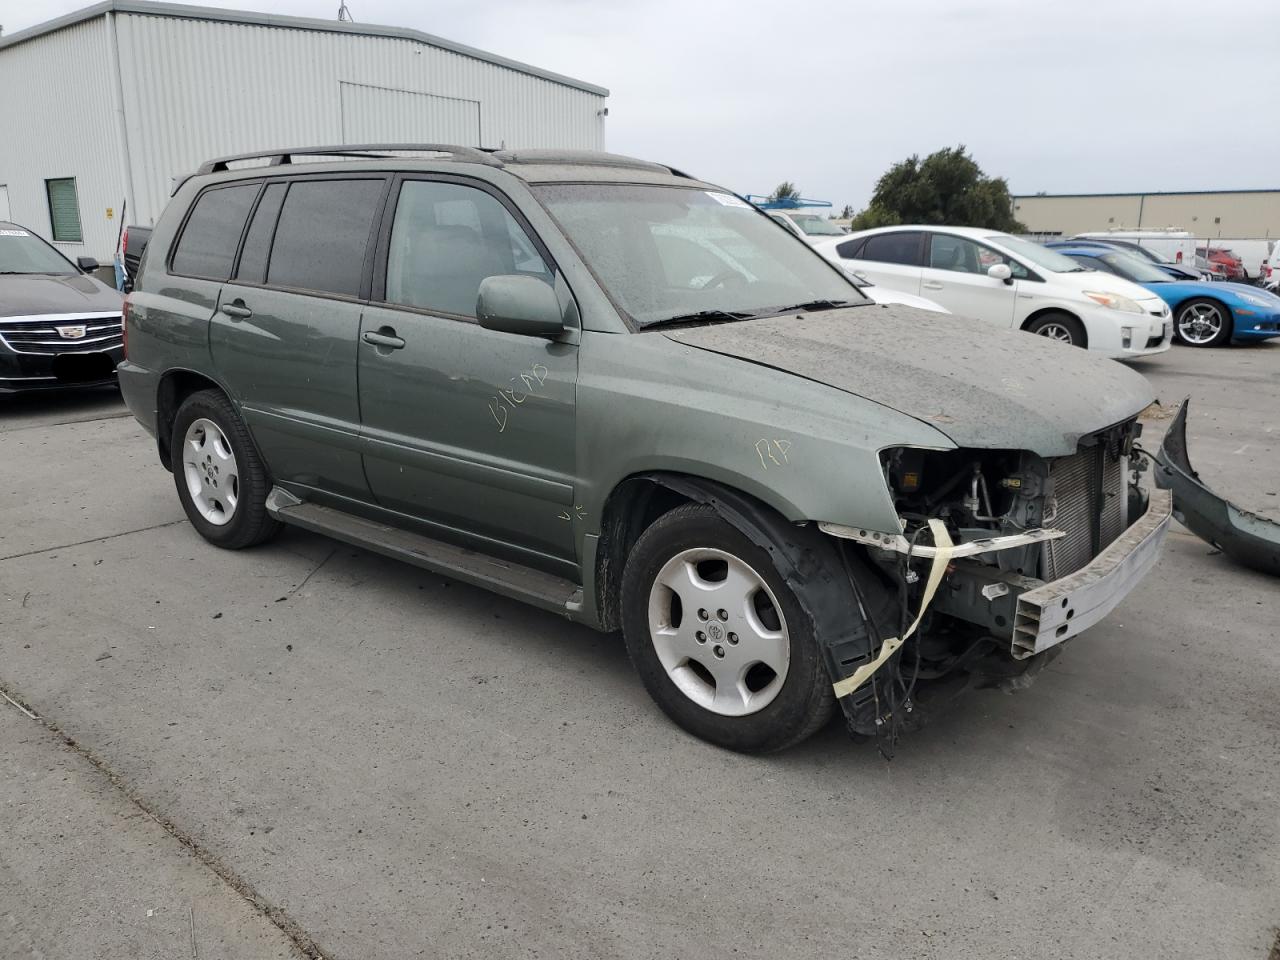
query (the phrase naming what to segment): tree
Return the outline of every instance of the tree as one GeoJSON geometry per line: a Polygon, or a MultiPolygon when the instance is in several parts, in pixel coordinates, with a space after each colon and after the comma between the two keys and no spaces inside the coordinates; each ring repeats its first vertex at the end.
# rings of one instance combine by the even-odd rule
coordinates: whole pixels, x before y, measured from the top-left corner
{"type": "Polygon", "coordinates": [[[878,181],[870,204],[853,219],[852,226],[855,230],[906,223],[970,226],[1006,232],[1022,232],[1026,229],[1013,217],[1011,200],[1005,178],[988,177],[961,145],[955,148],[943,148],[921,161],[917,154],[893,165],[878,181]]]}
{"type": "Polygon", "coordinates": [[[838,218],[841,219],[850,220],[855,216],[854,211],[851,205],[846,204],[841,210],[838,218]]]}
{"type": "Polygon", "coordinates": [[[775,200],[800,199],[800,192],[794,183],[789,181],[784,181],[777,186],[769,199],[775,200]]]}

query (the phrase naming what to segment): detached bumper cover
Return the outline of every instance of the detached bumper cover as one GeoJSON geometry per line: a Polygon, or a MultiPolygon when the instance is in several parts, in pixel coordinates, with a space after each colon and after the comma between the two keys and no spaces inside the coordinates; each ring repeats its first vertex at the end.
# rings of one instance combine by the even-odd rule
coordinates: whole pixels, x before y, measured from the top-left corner
{"type": "Polygon", "coordinates": [[[1172,492],[1175,517],[1194,534],[1217,548],[1234,561],[1258,571],[1280,576],[1280,523],[1242,509],[1211,491],[1200,479],[1188,460],[1186,436],[1186,420],[1189,397],[1177,413],[1156,456],[1155,478],[1159,487],[1172,492]]]}
{"type": "Polygon", "coordinates": [[[1018,597],[1011,652],[1016,659],[1026,659],[1077,635],[1097,623],[1113,610],[1147,573],[1158,559],[1172,516],[1172,496],[1165,490],[1156,490],[1151,493],[1146,512],[1088,565],[1072,574],[1024,593],[1018,597]]]}

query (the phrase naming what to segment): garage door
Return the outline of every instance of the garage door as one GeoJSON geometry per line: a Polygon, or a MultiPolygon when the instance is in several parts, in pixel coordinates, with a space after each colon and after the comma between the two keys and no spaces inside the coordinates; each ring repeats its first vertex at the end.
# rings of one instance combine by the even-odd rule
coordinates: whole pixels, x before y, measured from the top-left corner
{"type": "Polygon", "coordinates": [[[480,146],[480,102],[405,90],[340,81],[343,142],[348,144],[425,142],[446,143],[473,146],[480,146]]]}

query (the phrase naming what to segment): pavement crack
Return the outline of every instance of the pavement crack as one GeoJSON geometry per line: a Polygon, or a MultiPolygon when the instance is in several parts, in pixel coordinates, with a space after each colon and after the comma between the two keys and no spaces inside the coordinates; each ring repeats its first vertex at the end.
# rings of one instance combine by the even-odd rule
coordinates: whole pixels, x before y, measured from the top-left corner
{"type": "MultiPolygon", "coordinates": [[[[154,821],[250,906],[257,913],[289,939],[301,956],[311,960],[333,960],[333,955],[323,950],[300,925],[280,907],[265,899],[251,883],[237,873],[194,837],[159,812],[119,775],[113,772],[104,760],[61,728],[58,723],[33,711],[21,695],[0,677],[0,696],[57,738],[61,743],[84,759],[133,805],[142,813],[154,821]]],[[[189,917],[192,955],[196,957],[195,921],[193,912],[189,917]]]]}
{"type": "Polygon", "coordinates": [[[339,548],[335,546],[308,574],[304,580],[286,594],[286,597],[290,597],[300,592],[307,584],[333,557],[337,552],[339,548]]]}
{"type": "Polygon", "coordinates": [[[44,554],[57,550],[68,549],[84,545],[102,542],[153,530],[188,522],[185,517],[181,519],[169,521],[135,529],[69,543],[27,551],[0,557],[0,562],[44,554]]]}

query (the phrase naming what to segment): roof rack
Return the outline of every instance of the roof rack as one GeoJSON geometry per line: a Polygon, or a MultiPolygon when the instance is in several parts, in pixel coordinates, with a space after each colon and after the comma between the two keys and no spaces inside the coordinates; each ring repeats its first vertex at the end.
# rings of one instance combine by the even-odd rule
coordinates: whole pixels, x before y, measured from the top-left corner
{"type": "Polygon", "coordinates": [[[502,162],[490,153],[478,148],[445,144],[401,143],[397,144],[347,144],[270,150],[225,156],[207,161],[198,168],[197,175],[228,171],[231,162],[258,159],[268,159],[270,166],[289,165],[295,156],[321,156],[388,159],[396,152],[427,152],[444,154],[454,159],[497,167],[503,166],[502,162]]]}

